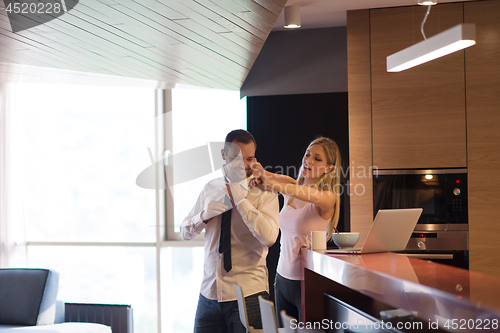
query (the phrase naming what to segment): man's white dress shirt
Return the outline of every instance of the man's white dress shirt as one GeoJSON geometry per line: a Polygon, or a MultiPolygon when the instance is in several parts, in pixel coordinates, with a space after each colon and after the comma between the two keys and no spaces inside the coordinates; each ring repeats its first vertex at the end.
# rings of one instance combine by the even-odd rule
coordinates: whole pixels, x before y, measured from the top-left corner
{"type": "Polygon", "coordinates": [[[183,240],[191,240],[205,230],[205,246],[204,273],[200,293],[208,299],[216,300],[220,302],[237,300],[233,284],[239,285],[243,290],[246,296],[265,291],[269,292],[268,275],[266,264],[267,249],[274,244],[279,232],[279,204],[276,194],[255,188],[249,190],[246,198],[239,201],[231,213],[231,248],[232,268],[229,273],[224,270],[222,254],[218,252],[220,235],[221,215],[215,216],[206,224],[202,221],[201,216],[202,211],[206,211],[210,200],[224,202],[226,184],[223,178],[218,178],[207,183],[201,192],[193,208],[181,224],[180,234],[183,240]]]}

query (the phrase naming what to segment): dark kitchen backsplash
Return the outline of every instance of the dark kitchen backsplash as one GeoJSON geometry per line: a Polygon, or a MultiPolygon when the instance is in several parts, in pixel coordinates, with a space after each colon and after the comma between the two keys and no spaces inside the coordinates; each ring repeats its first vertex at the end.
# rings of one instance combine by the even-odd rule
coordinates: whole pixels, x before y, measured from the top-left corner
{"type": "MultiPolygon", "coordinates": [[[[264,166],[270,166],[269,171],[282,172],[296,178],[294,171],[298,172],[304,152],[310,142],[318,136],[326,136],[336,141],[339,147],[343,161],[344,170],[349,165],[348,126],[348,97],[347,92],[335,93],[302,94],[292,95],[262,96],[247,97],[247,128],[254,136],[257,142],[256,158],[264,166]]],[[[271,298],[274,299],[273,286],[279,252],[279,240],[270,248],[267,260],[269,275],[271,298]]],[[[341,199],[340,216],[338,227],[340,231],[350,231],[349,197],[344,194],[341,199]]],[[[284,203],[280,195],[280,207],[284,203]]],[[[343,180],[344,186],[347,180],[343,180]]]]}

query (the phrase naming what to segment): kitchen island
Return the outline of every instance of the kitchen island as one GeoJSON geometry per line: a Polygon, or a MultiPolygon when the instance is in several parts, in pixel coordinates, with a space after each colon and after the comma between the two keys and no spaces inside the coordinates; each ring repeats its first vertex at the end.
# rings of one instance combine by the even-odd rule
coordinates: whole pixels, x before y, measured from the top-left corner
{"type": "Polygon", "coordinates": [[[382,324],[387,318],[384,314],[399,314],[401,321],[419,322],[417,329],[400,330],[404,332],[500,332],[500,279],[488,275],[392,253],[383,253],[356,255],[336,254],[325,254],[321,252],[302,249],[301,262],[304,279],[302,285],[302,299],[303,319],[307,322],[321,322],[327,319],[335,321],[351,321],[355,318],[365,317],[382,324]]]}

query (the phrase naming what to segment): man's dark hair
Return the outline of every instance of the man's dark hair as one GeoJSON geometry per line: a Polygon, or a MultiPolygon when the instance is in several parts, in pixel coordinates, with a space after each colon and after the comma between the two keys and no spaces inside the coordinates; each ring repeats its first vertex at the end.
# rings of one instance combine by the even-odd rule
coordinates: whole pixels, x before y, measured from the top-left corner
{"type": "Polygon", "coordinates": [[[228,143],[232,143],[234,141],[239,142],[244,144],[248,144],[252,142],[257,146],[256,142],[252,134],[245,130],[241,129],[237,129],[232,131],[228,133],[225,139],[225,145],[224,150],[226,150],[227,152],[228,147],[228,143]]]}

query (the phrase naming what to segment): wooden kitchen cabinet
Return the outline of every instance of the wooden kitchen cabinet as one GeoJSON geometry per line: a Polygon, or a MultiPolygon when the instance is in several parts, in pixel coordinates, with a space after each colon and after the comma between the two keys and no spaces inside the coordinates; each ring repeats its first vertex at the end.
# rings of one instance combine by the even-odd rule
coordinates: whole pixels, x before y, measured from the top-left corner
{"type": "MultiPolygon", "coordinates": [[[[464,50],[419,66],[397,73],[388,73],[386,69],[386,57],[423,40],[420,28],[427,6],[413,6],[370,10],[372,105],[373,165],[381,169],[438,168],[466,167],[466,122],[465,101],[464,50]]],[[[432,9],[424,27],[425,36],[430,37],[451,27],[463,22],[463,3],[453,3],[451,4],[440,4],[432,9]]]]}
{"type": "MultiPolygon", "coordinates": [[[[476,24],[476,45],[467,49],[399,73],[386,73],[386,57],[421,40],[420,27],[426,8],[419,6],[403,7],[357,11],[348,11],[348,58],[350,155],[351,167],[371,164],[382,169],[468,167],[468,189],[470,269],[500,277],[500,244],[497,239],[500,232],[500,192],[497,187],[500,182],[500,47],[500,0],[486,0],[461,3],[439,4],[432,9],[424,30],[428,37],[438,32],[462,22],[476,24]]],[[[354,187],[364,187],[364,195],[351,195],[351,225],[354,231],[365,231],[370,225],[369,213],[372,209],[373,193],[371,179],[351,177],[351,194],[354,187]]]]}
{"type": "Polygon", "coordinates": [[[476,23],[476,45],[466,50],[466,81],[467,123],[469,194],[469,231],[470,269],[494,275],[500,277],[500,243],[498,239],[500,232],[500,193],[498,189],[500,182],[500,44],[500,1],[482,1],[464,4],[465,16],[465,23],[476,23]]]}
{"type": "Polygon", "coordinates": [[[362,170],[371,170],[372,163],[371,102],[370,57],[370,43],[369,10],[357,10],[347,12],[348,75],[349,117],[348,121],[349,131],[349,140],[350,196],[350,205],[356,209],[351,209],[350,230],[360,232],[360,245],[364,240],[369,230],[373,215],[373,186],[371,174],[358,172],[362,170]]]}
{"type": "MultiPolygon", "coordinates": [[[[349,119],[351,218],[351,230],[366,234],[373,218],[373,180],[368,173],[358,173],[362,169],[371,171],[372,166],[382,169],[433,168],[466,167],[466,126],[464,60],[464,51],[453,54],[399,73],[386,73],[386,57],[422,40],[420,25],[427,9],[422,6],[377,9],[347,11],[349,119]]],[[[440,4],[432,10],[423,29],[428,37],[463,22],[463,3],[440,4]]]]}

